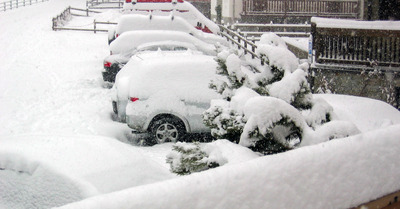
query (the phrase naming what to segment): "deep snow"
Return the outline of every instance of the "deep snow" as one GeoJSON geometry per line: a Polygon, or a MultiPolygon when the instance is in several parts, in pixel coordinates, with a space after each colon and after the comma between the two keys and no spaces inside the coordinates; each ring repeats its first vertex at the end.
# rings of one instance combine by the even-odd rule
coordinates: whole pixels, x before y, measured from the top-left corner
{"type": "MultiPolygon", "coordinates": [[[[65,207],[68,208],[119,208],[123,207],[140,208],[333,208],[349,208],[389,193],[399,190],[400,162],[398,142],[400,135],[400,119],[400,112],[382,102],[364,98],[335,95],[315,95],[323,98],[334,107],[334,118],[353,122],[363,134],[297,149],[283,154],[261,157],[245,148],[224,140],[212,143],[215,152],[230,162],[222,167],[184,177],[178,177],[171,173],[165,160],[173,145],[169,143],[150,147],[133,146],[129,136],[130,130],[126,125],[112,120],[111,90],[103,87],[101,75],[102,61],[109,53],[106,34],[95,34],[87,32],[51,31],[51,20],[68,6],[85,8],[85,0],[49,0],[51,1],[0,13],[0,45],[2,49],[0,53],[0,188],[0,208],[45,208],[62,205],[87,198],[91,198],[65,207]]],[[[84,26],[93,22],[93,18],[74,18],[69,24],[84,26]]],[[[99,20],[116,18],[119,13],[108,12],[95,16],[99,20]]]]}

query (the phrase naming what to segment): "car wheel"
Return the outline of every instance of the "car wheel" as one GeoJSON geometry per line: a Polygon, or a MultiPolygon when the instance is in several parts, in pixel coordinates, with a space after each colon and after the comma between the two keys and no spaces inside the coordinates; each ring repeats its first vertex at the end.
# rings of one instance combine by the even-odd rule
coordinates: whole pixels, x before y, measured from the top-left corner
{"type": "Polygon", "coordinates": [[[151,129],[151,133],[152,137],[157,144],[163,143],[166,142],[176,142],[182,139],[185,133],[185,128],[183,124],[179,119],[171,118],[162,118],[154,122],[151,129]]]}

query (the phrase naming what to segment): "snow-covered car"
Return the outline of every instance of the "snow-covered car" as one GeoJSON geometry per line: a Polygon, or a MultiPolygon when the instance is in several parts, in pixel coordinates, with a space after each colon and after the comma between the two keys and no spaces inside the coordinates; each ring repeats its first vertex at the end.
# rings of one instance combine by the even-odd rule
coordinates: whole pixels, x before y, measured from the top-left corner
{"type": "Polygon", "coordinates": [[[215,46],[204,42],[186,33],[178,31],[171,31],[150,30],[146,31],[131,31],[124,33],[110,45],[110,55],[105,58],[103,63],[104,65],[104,69],[102,73],[104,81],[110,82],[114,82],[116,75],[119,71],[129,60],[135,53],[142,51],[154,51],[159,48],[164,51],[169,50],[189,50],[200,51],[207,55],[216,55],[216,48],[215,46]]]}
{"type": "Polygon", "coordinates": [[[191,25],[204,32],[218,34],[220,30],[218,26],[213,22],[206,17],[195,7],[189,2],[182,0],[125,0],[122,11],[126,14],[150,14],[161,16],[168,16],[172,15],[181,17],[188,21],[191,25]]]}
{"type": "MultiPolygon", "coordinates": [[[[116,119],[121,122],[126,122],[126,107],[128,102],[129,94],[128,95],[130,78],[139,67],[141,66],[137,64],[143,61],[152,60],[153,57],[163,57],[166,59],[174,59],[174,57],[185,59],[190,59],[194,55],[198,54],[202,55],[202,52],[192,50],[180,51],[164,51],[159,50],[155,51],[142,51],[133,55],[126,65],[117,73],[113,87],[112,104],[114,113],[116,114],[116,119]]],[[[159,68],[164,70],[164,67],[159,68]]]]}
{"type": "Polygon", "coordinates": [[[178,31],[185,32],[192,35],[197,38],[205,42],[213,44],[220,43],[227,46],[226,40],[220,36],[210,33],[206,33],[202,31],[197,29],[188,22],[183,18],[178,16],[159,16],[151,14],[150,15],[132,14],[125,14],[127,15],[122,15],[114,29],[109,31],[109,44],[111,43],[120,36],[124,33],[128,31],[147,30],[161,30],[178,31]]]}
{"type": "Polygon", "coordinates": [[[134,56],[124,67],[117,76],[117,80],[114,86],[116,92],[115,99],[119,99],[119,110],[125,107],[126,113],[126,121],[129,127],[133,129],[135,133],[150,133],[149,140],[155,140],[148,143],[160,143],[168,141],[176,141],[181,139],[187,133],[196,133],[209,132],[209,128],[204,125],[202,119],[202,113],[209,108],[211,100],[221,97],[215,91],[209,88],[210,81],[218,76],[215,71],[217,66],[214,57],[192,52],[186,52],[179,55],[160,53],[143,56],[139,59],[134,56]],[[124,105],[122,99],[128,99],[124,105]]]}

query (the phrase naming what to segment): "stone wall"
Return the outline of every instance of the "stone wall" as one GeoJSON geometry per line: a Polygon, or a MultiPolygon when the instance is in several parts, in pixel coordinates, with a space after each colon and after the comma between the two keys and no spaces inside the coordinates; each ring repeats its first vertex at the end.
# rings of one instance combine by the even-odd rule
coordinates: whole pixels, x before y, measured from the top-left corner
{"type": "Polygon", "coordinates": [[[388,103],[399,109],[400,95],[400,68],[390,70],[375,68],[377,69],[367,68],[350,68],[326,66],[320,65],[311,68],[310,84],[314,93],[328,93],[343,94],[366,97],[380,100],[388,103]]]}

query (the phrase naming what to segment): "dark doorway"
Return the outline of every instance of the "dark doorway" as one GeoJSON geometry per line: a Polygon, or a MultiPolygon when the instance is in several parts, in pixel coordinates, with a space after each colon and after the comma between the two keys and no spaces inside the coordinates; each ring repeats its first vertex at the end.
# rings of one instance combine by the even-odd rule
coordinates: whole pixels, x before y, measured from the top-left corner
{"type": "Polygon", "coordinates": [[[396,108],[400,110],[400,87],[395,87],[395,99],[396,103],[395,106],[398,107],[396,108]]]}

